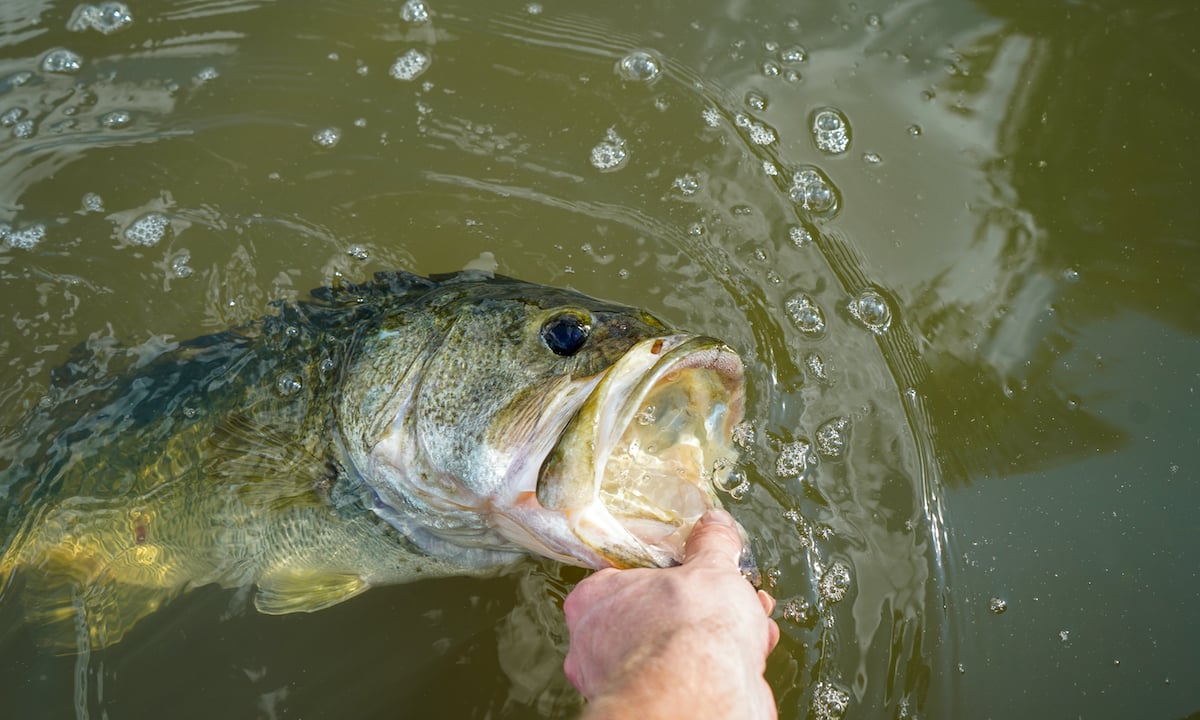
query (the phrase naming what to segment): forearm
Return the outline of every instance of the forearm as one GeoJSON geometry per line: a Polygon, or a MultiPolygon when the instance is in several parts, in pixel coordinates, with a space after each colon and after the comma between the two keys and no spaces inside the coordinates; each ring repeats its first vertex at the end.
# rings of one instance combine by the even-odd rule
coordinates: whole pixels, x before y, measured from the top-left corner
{"type": "Polygon", "coordinates": [[[591,698],[583,714],[583,720],[673,720],[681,718],[693,720],[726,718],[770,720],[776,717],[772,693],[763,676],[763,663],[747,663],[744,652],[719,629],[714,628],[707,632],[681,632],[661,643],[650,652],[630,659],[611,685],[596,697],[591,698]]]}

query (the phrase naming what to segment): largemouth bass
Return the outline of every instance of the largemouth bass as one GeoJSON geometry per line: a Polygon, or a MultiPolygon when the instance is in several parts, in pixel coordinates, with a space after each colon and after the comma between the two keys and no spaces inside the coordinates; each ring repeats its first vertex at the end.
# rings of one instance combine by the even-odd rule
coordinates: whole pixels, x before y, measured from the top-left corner
{"type": "Polygon", "coordinates": [[[5,550],[0,559],[0,602],[19,595],[30,620],[44,626],[48,642],[68,650],[84,639],[93,649],[117,642],[136,622],[178,593],[204,584],[256,588],[256,609],[271,614],[321,610],[374,586],[493,569],[529,553],[589,568],[669,565],[681,561],[686,534],[704,511],[719,504],[714,487],[736,456],[729,438],[744,409],[743,367],[737,354],[717,339],[678,332],[648,313],[566,291],[473,272],[423,278],[398,272],[378,274],[372,282],[327,288],[245,327],[137,353],[130,367],[110,371],[103,359],[121,354],[89,352],[60,370],[49,399],[0,450],[8,465],[0,475],[5,550]]]}

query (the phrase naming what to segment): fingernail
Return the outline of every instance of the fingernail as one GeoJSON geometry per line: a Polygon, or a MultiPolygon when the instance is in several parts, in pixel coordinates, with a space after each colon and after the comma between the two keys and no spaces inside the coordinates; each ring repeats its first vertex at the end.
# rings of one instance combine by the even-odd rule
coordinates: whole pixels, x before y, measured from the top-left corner
{"type": "Polygon", "coordinates": [[[728,512],[718,509],[710,509],[703,514],[697,524],[704,525],[710,525],[715,524],[729,526],[735,526],[735,519],[728,512]]]}

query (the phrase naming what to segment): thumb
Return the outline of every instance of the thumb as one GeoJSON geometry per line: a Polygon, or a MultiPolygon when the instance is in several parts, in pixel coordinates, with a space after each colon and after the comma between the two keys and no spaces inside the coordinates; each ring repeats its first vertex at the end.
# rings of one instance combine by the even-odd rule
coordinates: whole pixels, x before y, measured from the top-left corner
{"type": "Polygon", "coordinates": [[[743,546],[739,526],[730,514],[722,510],[713,509],[708,511],[699,519],[685,543],[685,551],[684,564],[701,564],[719,567],[724,566],[738,568],[743,546]]]}

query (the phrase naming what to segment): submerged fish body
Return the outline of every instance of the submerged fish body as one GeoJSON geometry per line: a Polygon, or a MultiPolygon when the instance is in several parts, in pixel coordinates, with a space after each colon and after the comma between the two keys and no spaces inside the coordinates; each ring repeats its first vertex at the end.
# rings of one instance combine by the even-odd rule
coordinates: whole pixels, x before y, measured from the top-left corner
{"type": "Polygon", "coordinates": [[[426,279],[402,273],[380,273],[373,282],[325,289],[249,326],[143,352],[117,371],[106,365],[121,354],[92,352],[60,369],[51,397],[0,450],[9,464],[0,474],[0,601],[16,595],[53,645],[102,647],[118,641],[139,620],[178,593],[199,585],[256,586],[255,607],[268,614],[318,610],[351,597],[371,586],[489,570],[530,552],[587,568],[667,565],[681,560],[686,533],[705,510],[718,504],[713,484],[735,455],[729,437],[744,408],[742,366],[737,354],[715,339],[680,333],[643,311],[521,281],[467,273],[426,279]]]}

